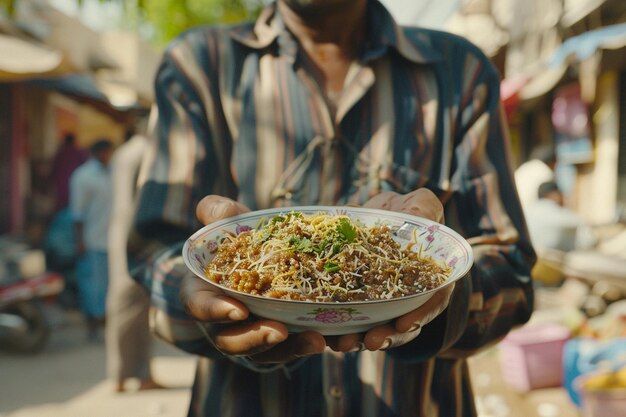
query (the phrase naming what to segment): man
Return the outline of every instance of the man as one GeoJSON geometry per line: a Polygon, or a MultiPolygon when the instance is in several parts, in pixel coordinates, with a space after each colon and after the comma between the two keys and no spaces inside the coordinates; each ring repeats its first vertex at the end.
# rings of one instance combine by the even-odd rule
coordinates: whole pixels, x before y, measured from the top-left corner
{"type": "Polygon", "coordinates": [[[77,259],[76,247],[74,235],[72,214],[69,207],[70,181],[72,173],[89,159],[89,154],[86,150],[79,148],[76,142],[76,136],[72,133],[66,133],[63,138],[63,142],[58,148],[53,160],[51,174],[53,182],[55,195],[55,213],[48,226],[45,237],[44,246],[46,253],[47,265],[50,269],[63,273],[65,280],[65,285],[61,298],[61,302],[76,307],[77,299],[77,286],[73,273],[77,259]]]}
{"type": "Polygon", "coordinates": [[[591,229],[585,220],[568,208],[564,207],[564,198],[556,182],[548,181],[540,185],[538,191],[538,200],[528,208],[526,217],[531,240],[539,253],[551,249],[566,252],[576,249],[590,249],[595,243],[591,229]]]}
{"type": "Polygon", "coordinates": [[[107,364],[109,375],[115,382],[115,392],[123,392],[127,388],[126,381],[133,378],[139,380],[139,390],[162,388],[153,378],[150,367],[151,345],[148,317],[150,301],[142,287],[129,277],[126,250],[126,241],[131,225],[135,202],[136,182],[142,157],[147,147],[147,138],[141,134],[134,134],[116,150],[111,161],[112,181],[112,208],[108,239],[109,282],[106,309],[106,332],[107,364]]]}
{"type": "Polygon", "coordinates": [[[520,200],[523,209],[526,210],[537,201],[537,194],[539,186],[546,182],[553,181],[555,177],[555,171],[557,160],[554,144],[543,144],[534,148],[530,155],[530,159],[519,166],[515,172],[515,182],[520,200]]]}
{"type": "Polygon", "coordinates": [[[102,330],[105,314],[105,304],[108,280],[107,240],[112,196],[109,164],[113,151],[113,144],[108,139],[99,139],[90,148],[92,157],[73,172],[70,181],[70,207],[74,223],[77,251],[79,257],[76,267],[76,276],[78,288],[80,306],[87,319],[88,337],[90,341],[98,341],[102,339],[102,330]]]}
{"type": "Polygon", "coordinates": [[[69,181],[71,176],[75,169],[87,161],[89,157],[88,153],[84,150],[79,148],[76,143],[76,136],[72,133],[68,133],[63,137],[63,142],[59,147],[53,161],[52,169],[52,173],[55,189],[55,197],[56,210],[61,210],[66,208],[69,202],[69,181]]]}
{"type": "Polygon", "coordinates": [[[485,56],[466,41],[448,34],[398,27],[383,6],[375,0],[280,0],[266,8],[256,23],[224,28],[200,28],[184,35],[168,47],[155,82],[159,119],[140,197],[135,231],[129,244],[135,260],[133,275],[150,289],[157,311],[154,318],[156,332],[184,349],[200,355],[189,416],[475,416],[465,357],[504,336],[511,327],[528,320],[533,302],[529,271],[535,260],[512,183],[507,139],[499,106],[499,77],[485,56]],[[474,247],[476,261],[470,275],[457,283],[453,294],[442,291],[422,308],[366,333],[325,338],[316,332],[289,334],[282,323],[252,318],[241,304],[214,290],[186,270],[179,257],[181,243],[202,224],[252,209],[311,204],[358,204],[415,214],[443,222],[465,235],[474,247]]]}

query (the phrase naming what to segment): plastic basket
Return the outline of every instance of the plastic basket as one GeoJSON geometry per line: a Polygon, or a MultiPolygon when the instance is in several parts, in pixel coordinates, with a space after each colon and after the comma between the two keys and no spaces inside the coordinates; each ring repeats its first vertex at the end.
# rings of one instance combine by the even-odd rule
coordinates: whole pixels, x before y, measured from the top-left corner
{"type": "Polygon", "coordinates": [[[511,332],[500,344],[500,362],[503,378],[510,386],[518,391],[526,392],[533,389],[560,386],[562,382],[562,363],[563,347],[570,335],[570,331],[565,327],[554,324],[545,324],[533,326],[527,326],[511,332]]]}

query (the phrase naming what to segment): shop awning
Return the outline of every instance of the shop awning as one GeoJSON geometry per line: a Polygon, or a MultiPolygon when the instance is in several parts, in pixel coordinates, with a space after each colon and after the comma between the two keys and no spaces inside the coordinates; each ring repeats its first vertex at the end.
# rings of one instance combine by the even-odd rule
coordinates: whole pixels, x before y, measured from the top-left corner
{"type": "Polygon", "coordinates": [[[508,116],[515,111],[520,103],[529,100],[535,99],[546,94],[554,88],[562,79],[567,69],[564,64],[554,68],[543,68],[539,69],[535,72],[524,75],[519,75],[502,80],[501,85],[501,98],[504,104],[508,116]]]}
{"type": "Polygon", "coordinates": [[[583,61],[593,56],[596,51],[600,49],[618,49],[626,47],[626,23],[613,25],[594,30],[589,31],[583,34],[567,39],[563,44],[552,56],[548,62],[549,67],[557,67],[570,62],[573,60],[578,61],[583,61]]]}
{"type": "Polygon", "coordinates": [[[87,75],[79,74],[73,74],[64,76],[45,78],[37,78],[26,81],[25,84],[56,91],[65,94],[80,98],[104,102],[108,104],[108,99],[100,90],[93,79],[87,75]]]}
{"type": "Polygon", "coordinates": [[[25,85],[56,91],[67,96],[71,97],[77,101],[85,103],[112,117],[117,120],[121,120],[125,117],[124,115],[128,113],[145,111],[145,107],[139,104],[121,106],[111,102],[109,98],[100,88],[92,76],[81,74],[72,74],[58,77],[41,78],[31,79],[22,83],[25,85]]]}
{"type": "Polygon", "coordinates": [[[534,74],[519,91],[519,96],[521,100],[531,100],[543,96],[552,90],[563,78],[567,70],[567,65],[560,65],[553,68],[546,68],[534,74]]]}
{"type": "Polygon", "coordinates": [[[517,108],[520,102],[519,91],[528,83],[528,77],[522,76],[518,76],[501,80],[500,89],[500,97],[505,109],[508,118],[517,108]]]}
{"type": "Polygon", "coordinates": [[[0,71],[0,81],[13,81],[32,77],[43,74],[48,74],[58,72],[64,67],[64,58],[61,52],[45,46],[21,38],[0,33],[0,71]]]}

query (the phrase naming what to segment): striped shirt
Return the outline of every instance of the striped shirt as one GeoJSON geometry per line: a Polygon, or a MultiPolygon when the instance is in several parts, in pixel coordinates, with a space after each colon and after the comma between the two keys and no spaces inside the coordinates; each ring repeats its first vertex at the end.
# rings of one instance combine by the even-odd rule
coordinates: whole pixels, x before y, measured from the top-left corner
{"type": "Polygon", "coordinates": [[[134,276],[151,291],[154,306],[153,323],[159,336],[200,357],[189,416],[251,417],[475,416],[465,357],[501,339],[512,327],[528,320],[532,309],[531,269],[534,257],[513,183],[508,138],[499,103],[499,76],[485,56],[468,41],[446,33],[398,26],[381,4],[374,0],[368,2],[366,42],[349,72],[334,112],[330,108],[293,35],[287,30],[275,5],[268,6],[255,23],[224,27],[202,27],[183,34],[167,48],[155,83],[159,117],[151,150],[147,153],[135,230],[129,247],[134,258],[134,276]],[[421,187],[432,189],[444,203],[447,224],[468,239],[475,252],[475,264],[467,277],[457,283],[449,308],[426,327],[413,342],[384,352],[326,353],[277,366],[260,366],[239,357],[227,357],[213,349],[179,303],[178,282],[187,271],[180,259],[180,243],[201,226],[195,218],[195,206],[204,195],[217,194],[233,198],[253,209],[292,205],[361,204],[382,191],[408,192],[421,187]]]}

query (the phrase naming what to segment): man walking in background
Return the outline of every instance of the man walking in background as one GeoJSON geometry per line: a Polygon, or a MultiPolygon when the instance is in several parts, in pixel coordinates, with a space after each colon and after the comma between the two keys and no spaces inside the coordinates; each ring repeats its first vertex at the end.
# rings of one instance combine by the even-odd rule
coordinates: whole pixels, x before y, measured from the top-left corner
{"type": "Polygon", "coordinates": [[[112,208],[108,243],[109,283],[106,307],[106,331],[107,365],[109,375],[116,383],[115,390],[120,393],[127,389],[125,382],[133,377],[139,380],[139,390],[162,388],[152,377],[150,366],[151,346],[151,337],[148,318],[150,299],[144,289],[129,276],[126,252],[126,241],[132,222],[135,203],[136,185],[141,161],[148,144],[148,139],[140,134],[135,134],[125,143],[117,149],[111,161],[112,201],[112,208]]]}
{"type": "Polygon", "coordinates": [[[77,246],[78,259],[76,270],[80,306],[87,319],[89,341],[102,341],[102,330],[105,314],[105,304],[108,278],[107,239],[111,207],[112,194],[109,164],[113,151],[113,144],[108,139],[102,139],[95,142],[91,148],[92,157],[72,174],[70,181],[70,207],[74,224],[77,246]]]}

